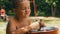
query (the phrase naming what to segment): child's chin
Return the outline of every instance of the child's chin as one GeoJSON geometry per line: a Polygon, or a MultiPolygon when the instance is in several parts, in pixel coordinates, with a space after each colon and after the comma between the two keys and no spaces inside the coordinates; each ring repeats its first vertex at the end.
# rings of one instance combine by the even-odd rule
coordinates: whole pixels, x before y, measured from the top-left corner
{"type": "Polygon", "coordinates": [[[30,16],[24,16],[26,18],[30,16]]]}
{"type": "Polygon", "coordinates": [[[29,15],[26,15],[26,17],[29,17],[29,15]]]}
{"type": "Polygon", "coordinates": [[[22,17],[27,18],[29,16],[24,16],[22,17]]]}

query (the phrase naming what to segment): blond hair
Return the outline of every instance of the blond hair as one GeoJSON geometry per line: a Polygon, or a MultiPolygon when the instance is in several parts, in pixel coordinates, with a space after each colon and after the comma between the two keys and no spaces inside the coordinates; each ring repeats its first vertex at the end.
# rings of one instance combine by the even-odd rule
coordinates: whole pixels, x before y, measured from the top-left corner
{"type": "Polygon", "coordinates": [[[13,8],[17,8],[20,3],[24,1],[30,1],[28,0],[12,0],[13,6],[13,8]]]}

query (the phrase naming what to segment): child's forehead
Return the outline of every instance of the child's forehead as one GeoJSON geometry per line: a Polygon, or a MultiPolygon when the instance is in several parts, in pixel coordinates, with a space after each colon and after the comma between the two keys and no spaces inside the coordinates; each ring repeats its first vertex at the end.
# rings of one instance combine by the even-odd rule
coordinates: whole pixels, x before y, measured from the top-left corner
{"type": "Polygon", "coordinates": [[[28,2],[25,2],[21,3],[21,5],[30,5],[30,3],[28,2]]]}
{"type": "Polygon", "coordinates": [[[18,3],[25,4],[30,4],[30,2],[28,1],[23,1],[18,3]]]}
{"type": "Polygon", "coordinates": [[[1,9],[1,12],[5,12],[5,10],[3,9],[1,9]]]}

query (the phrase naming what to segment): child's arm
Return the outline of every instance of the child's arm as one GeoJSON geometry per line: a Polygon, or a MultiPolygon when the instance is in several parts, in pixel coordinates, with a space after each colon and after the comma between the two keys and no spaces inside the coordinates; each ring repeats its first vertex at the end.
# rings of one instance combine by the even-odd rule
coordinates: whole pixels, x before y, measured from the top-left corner
{"type": "Polygon", "coordinates": [[[31,30],[32,29],[38,29],[39,27],[39,23],[37,22],[33,23],[28,26],[17,29],[16,30],[16,26],[13,22],[9,22],[7,26],[6,33],[9,34],[23,34],[31,30]]]}
{"type": "Polygon", "coordinates": [[[7,34],[23,34],[31,30],[31,27],[29,26],[24,27],[17,29],[16,30],[16,26],[14,22],[9,22],[7,26],[6,33],[7,34]]]}

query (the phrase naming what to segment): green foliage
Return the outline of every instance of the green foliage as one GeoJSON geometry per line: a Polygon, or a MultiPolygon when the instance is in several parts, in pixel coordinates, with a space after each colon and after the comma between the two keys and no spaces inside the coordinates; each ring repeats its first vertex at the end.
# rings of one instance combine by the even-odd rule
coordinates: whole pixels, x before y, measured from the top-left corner
{"type": "Polygon", "coordinates": [[[59,8],[60,10],[60,2],[59,4],[60,0],[35,0],[37,5],[37,15],[41,16],[39,15],[46,16],[52,16],[51,7],[52,6],[56,7],[56,17],[60,17],[60,13],[59,15],[60,11],[59,8]],[[44,15],[40,13],[42,13],[43,11],[44,15]],[[38,11],[39,11],[39,12],[38,13],[38,11]]]}
{"type": "MultiPolygon", "coordinates": [[[[35,0],[35,1],[37,5],[37,15],[40,16],[52,16],[51,7],[52,6],[56,7],[57,11],[56,9],[56,17],[60,17],[60,0],[35,0]]],[[[9,14],[14,15],[12,8],[13,9],[12,1],[10,0],[8,2],[4,2],[4,0],[1,0],[0,4],[1,4],[4,9],[6,9],[7,14],[9,15],[11,15],[9,14]],[[10,11],[11,11],[11,12],[10,13],[10,11]]],[[[31,9],[32,13],[31,11],[31,16],[34,16],[34,7],[32,6],[32,2],[31,5],[31,9]]]]}
{"type": "Polygon", "coordinates": [[[31,11],[31,12],[30,16],[34,16],[34,7],[33,3],[30,3],[31,11]]]}
{"type": "Polygon", "coordinates": [[[42,10],[42,13],[41,11],[37,11],[37,15],[40,16],[45,16],[45,14],[42,10]]]}
{"type": "Polygon", "coordinates": [[[51,16],[51,10],[50,5],[47,5],[49,4],[44,1],[46,0],[36,0],[37,8],[38,9],[37,12],[39,11],[38,15],[41,16],[51,16]],[[42,15],[42,13],[43,13],[43,14],[42,15]]]}

